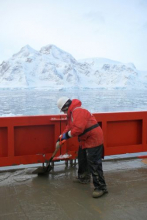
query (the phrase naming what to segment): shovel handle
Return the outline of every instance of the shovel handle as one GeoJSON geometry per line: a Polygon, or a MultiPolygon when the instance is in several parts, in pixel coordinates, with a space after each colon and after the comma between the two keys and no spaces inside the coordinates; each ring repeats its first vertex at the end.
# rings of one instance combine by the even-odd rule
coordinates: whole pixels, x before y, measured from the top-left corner
{"type": "Polygon", "coordinates": [[[65,142],[67,140],[63,140],[61,141],[62,136],[60,137],[59,146],[57,147],[56,148],[48,162],[48,164],[46,168],[46,172],[48,172],[51,166],[50,165],[50,161],[51,163],[58,150],[65,142]]]}
{"type": "Polygon", "coordinates": [[[57,147],[56,148],[52,155],[51,159],[50,157],[49,163],[52,161],[58,150],[66,141],[67,140],[62,140],[61,142],[62,135],[60,138],[59,146],[57,147]]]}
{"type": "Polygon", "coordinates": [[[61,139],[59,143],[60,147],[66,142],[66,140],[62,140],[61,142],[61,139]]]}

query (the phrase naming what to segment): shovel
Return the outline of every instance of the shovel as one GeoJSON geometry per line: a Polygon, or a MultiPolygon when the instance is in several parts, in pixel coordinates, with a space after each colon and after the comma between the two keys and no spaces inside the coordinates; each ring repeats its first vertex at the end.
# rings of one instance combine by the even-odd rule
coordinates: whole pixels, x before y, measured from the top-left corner
{"type": "Polygon", "coordinates": [[[60,147],[63,145],[66,140],[62,140],[61,142],[61,136],[60,138],[60,142],[59,140],[56,144],[56,148],[48,162],[48,164],[45,168],[44,166],[42,167],[37,168],[36,170],[32,172],[32,174],[45,175],[49,174],[49,173],[53,168],[50,164],[55,156],[60,147]]]}

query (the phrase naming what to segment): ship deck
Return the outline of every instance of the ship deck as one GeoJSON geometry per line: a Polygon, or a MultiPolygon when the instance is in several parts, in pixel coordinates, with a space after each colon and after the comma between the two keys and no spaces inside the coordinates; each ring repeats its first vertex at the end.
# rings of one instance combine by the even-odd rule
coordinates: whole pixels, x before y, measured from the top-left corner
{"type": "Polygon", "coordinates": [[[21,169],[0,171],[0,220],[92,220],[96,220],[100,219],[107,220],[147,220],[147,158],[141,159],[131,159],[123,158],[125,159],[104,160],[103,164],[104,174],[108,188],[109,193],[97,199],[92,198],[93,185],[92,183],[85,185],[73,182],[73,180],[76,176],[77,172],[77,165],[68,165],[55,163],[54,170],[52,170],[48,176],[40,176],[31,173],[36,168],[32,167],[28,167],[21,169]]]}

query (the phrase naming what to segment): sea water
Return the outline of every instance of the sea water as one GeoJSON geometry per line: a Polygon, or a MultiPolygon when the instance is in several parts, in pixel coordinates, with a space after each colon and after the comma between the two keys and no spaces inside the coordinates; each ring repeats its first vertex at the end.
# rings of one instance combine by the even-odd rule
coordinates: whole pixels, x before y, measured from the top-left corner
{"type": "Polygon", "coordinates": [[[84,89],[80,90],[76,89],[72,90],[65,90],[31,89],[16,89],[14,90],[0,90],[0,116],[6,116],[29,115],[43,115],[58,114],[60,113],[57,107],[57,100],[62,96],[66,96],[72,99],[74,98],[81,99],[83,107],[88,109],[91,113],[108,112],[115,112],[138,111],[147,111],[147,90],[116,90],[94,89],[84,89]]]}

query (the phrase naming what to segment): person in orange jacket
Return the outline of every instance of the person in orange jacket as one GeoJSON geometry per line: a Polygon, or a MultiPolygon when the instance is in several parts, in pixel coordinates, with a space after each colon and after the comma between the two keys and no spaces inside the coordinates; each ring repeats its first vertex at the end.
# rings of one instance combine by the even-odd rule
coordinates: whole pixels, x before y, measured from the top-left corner
{"type": "Polygon", "coordinates": [[[67,115],[67,125],[65,129],[62,134],[62,140],[66,140],[73,137],[78,137],[79,144],[78,159],[78,176],[76,181],[80,183],[86,183],[90,182],[90,174],[92,174],[93,179],[93,183],[95,188],[92,195],[94,198],[98,198],[108,192],[106,184],[103,173],[102,165],[102,161],[104,150],[103,141],[104,143],[103,136],[103,132],[101,128],[97,122],[95,117],[86,109],[82,108],[82,104],[80,100],[76,99],[72,99],[72,100],[67,97],[62,97],[58,99],[57,104],[58,108],[67,115]]]}

